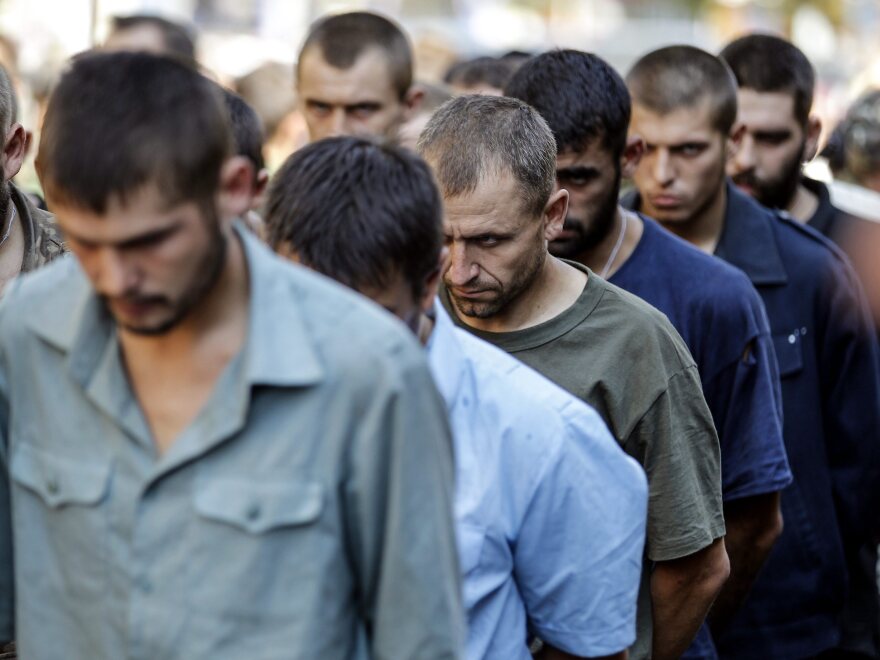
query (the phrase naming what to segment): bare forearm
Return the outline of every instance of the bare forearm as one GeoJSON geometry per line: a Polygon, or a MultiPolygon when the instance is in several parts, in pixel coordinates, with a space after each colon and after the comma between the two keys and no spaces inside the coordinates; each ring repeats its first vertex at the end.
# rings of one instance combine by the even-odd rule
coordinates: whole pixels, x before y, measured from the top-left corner
{"type": "Polygon", "coordinates": [[[735,501],[725,505],[725,519],[727,530],[725,543],[730,561],[730,576],[709,612],[708,620],[713,632],[718,633],[725,629],[745,599],[760,569],[763,565],[782,529],[782,520],[779,508],[779,492],[735,501]]]}
{"type": "Polygon", "coordinates": [[[651,579],[653,626],[653,660],[678,659],[692,642],[708,611],[729,573],[729,566],[723,540],[719,538],[710,546],[691,556],[668,562],[659,562],[655,565],[651,579]]]}

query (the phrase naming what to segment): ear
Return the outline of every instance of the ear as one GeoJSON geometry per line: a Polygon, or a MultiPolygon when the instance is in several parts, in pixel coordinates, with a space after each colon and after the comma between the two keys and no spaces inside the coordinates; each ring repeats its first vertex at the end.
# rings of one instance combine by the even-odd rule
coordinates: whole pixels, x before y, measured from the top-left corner
{"type": "Polygon", "coordinates": [[[736,155],[743,141],[747,128],[744,123],[735,123],[727,139],[726,161],[731,161],[736,155]]]}
{"type": "Polygon", "coordinates": [[[27,153],[30,142],[28,132],[18,123],[14,123],[10,128],[5,137],[3,148],[2,160],[3,170],[3,181],[10,181],[20,170],[27,153]]]}
{"type": "Polygon", "coordinates": [[[543,234],[546,241],[552,241],[562,229],[567,214],[569,195],[567,190],[560,188],[554,190],[551,194],[544,208],[543,215],[543,234]]]}
{"type": "Polygon", "coordinates": [[[242,216],[249,210],[253,193],[253,166],[246,157],[235,156],[226,160],[221,167],[218,195],[218,210],[222,221],[229,221],[242,216]]]}
{"type": "Polygon", "coordinates": [[[444,246],[441,251],[436,268],[429,275],[425,281],[422,297],[420,301],[420,309],[426,313],[432,309],[439,285],[442,273],[445,268],[445,264],[448,257],[449,252],[448,248],[444,246]]]}
{"type": "Polygon", "coordinates": [[[404,121],[407,121],[416,115],[422,104],[424,97],[424,92],[422,88],[417,85],[412,85],[403,97],[404,115],[404,121]]]}
{"type": "Polygon", "coordinates": [[[804,152],[802,155],[802,161],[807,162],[811,161],[816,155],[818,151],[819,140],[821,135],[822,127],[821,119],[815,115],[810,115],[807,122],[804,152]]]}
{"type": "Polygon", "coordinates": [[[645,151],[645,142],[639,135],[630,135],[627,139],[621,159],[621,171],[623,178],[631,179],[645,151]]]}

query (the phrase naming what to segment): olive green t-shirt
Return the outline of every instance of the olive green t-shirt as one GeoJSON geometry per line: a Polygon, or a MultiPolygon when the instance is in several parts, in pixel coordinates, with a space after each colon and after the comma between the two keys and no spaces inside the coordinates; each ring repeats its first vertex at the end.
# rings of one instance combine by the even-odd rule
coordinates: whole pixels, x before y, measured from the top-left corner
{"type": "MultiPolygon", "coordinates": [[[[502,348],[592,406],[598,411],[624,450],[642,464],[649,482],[649,502],[645,552],[649,561],[664,561],[684,557],[703,549],[725,533],[722,507],[719,444],[712,417],[704,398],[696,365],[682,339],[663,313],[629,293],[605,281],[581,265],[566,262],[588,274],[588,281],[576,303],[552,320],[521,330],[503,333],[485,332],[467,326],[458,316],[445,289],[441,290],[441,300],[457,324],[479,337],[502,348]]],[[[635,658],[650,656],[651,630],[648,571],[643,571],[642,589],[640,593],[637,642],[631,654],[635,658]]]]}

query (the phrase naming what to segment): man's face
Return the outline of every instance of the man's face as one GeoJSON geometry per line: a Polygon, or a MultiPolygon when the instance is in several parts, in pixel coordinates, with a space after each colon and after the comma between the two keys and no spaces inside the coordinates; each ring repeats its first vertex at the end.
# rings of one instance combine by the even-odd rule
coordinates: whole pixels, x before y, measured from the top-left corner
{"type": "Polygon", "coordinates": [[[633,106],[630,134],[639,136],[645,141],[645,152],[632,177],[641,195],[641,206],[640,210],[662,222],[688,222],[699,216],[716,198],[725,183],[725,163],[727,155],[727,137],[713,126],[710,106],[706,100],[692,107],[677,109],[667,114],[659,115],[637,104],[633,106]]]}
{"type": "Polygon", "coordinates": [[[781,92],[757,92],[751,89],[740,88],[738,92],[738,109],[737,124],[745,127],[741,144],[728,165],[728,172],[740,188],[766,206],[773,208],[786,208],[793,198],[800,179],[802,162],[806,155],[808,141],[805,128],[795,117],[793,94],[781,92]]]}
{"type": "Polygon", "coordinates": [[[496,315],[532,285],[546,258],[547,247],[544,218],[526,212],[519,194],[519,184],[510,172],[493,177],[485,177],[472,193],[445,198],[444,236],[450,255],[442,277],[457,311],[464,316],[485,319],[496,315]]]}
{"type": "Polygon", "coordinates": [[[569,191],[569,206],[563,229],[550,244],[550,252],[555,256],[563,258],[574,258],[595,247],[606,237],[614,222],[618,199],[621,175],[621,164],[604,145],[601,139],[595,139],[582,151],[565,151],[557,156],[557,186],[569,191]]]}
{"type": "Polygon", "coordinates": [[[218,279],[225,261],[226,241],[215,212],[206,211],[203,205],[190,201],[169,207],[155,184],[148,184],[122,202],[112,197],[104,213],[99,215],[80,207],[50,202],[69,247],[78,259],[94,288],[119,326],[132,333],[147,335],[161,335],[173,329],[204,299],[218,279]]]}
{"type": "Polygon", "coordinates": [[[325,61],[319,47],[310,47],[303,53],[299,65],[298,102],[305,118],[311,140],[315,141],[328,137],[344,135],[381,136],[396,139],[400,126],[407,116],[409,108],[407,100],[401,98],[392,81],[389,61],[381,49],[373,48],[364,51],[349,69],[338,69],[325,61]]]}

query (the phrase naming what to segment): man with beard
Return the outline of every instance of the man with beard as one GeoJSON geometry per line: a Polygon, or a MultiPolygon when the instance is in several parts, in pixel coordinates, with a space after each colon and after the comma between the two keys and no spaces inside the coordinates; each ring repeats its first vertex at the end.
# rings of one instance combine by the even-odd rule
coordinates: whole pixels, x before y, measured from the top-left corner
{"type": "Polygon", "coordinates": [[[675,658],[687,647],[727,576],[717,434],[700,388],[697,367],[679,335],[664,316],[640,299],[603,280],[580,264],[560,260],[548,254],[548,242],[558,234],[567,213],[568,191],[554,188],[557,149],[551,130],[537,112],[519,100],[504,97],[466,96],[449,101],[434,114],[419,139],[419,149],[434,170],[445,199],[444,231],[450,251],[441,298],[456,324],[509,352],[597,409],[624,450],[643,464],[650,483],[646,553],[652,564],[642,572],[636,657],[675,658]]]}
{"type": "Polygon", "coordinates": [[[874,578],[854,570],[860,549],[877,527],[878,447],[880,440],[880,381],[876,343],[858,283],[841,254],[818,234],[764,208],[727,181],[724,169],[744,129],[733,130],[737,114],[737,82],[723,61],[701,50],[681,45],[651,52],[636,63],[626,79],[634,103],[630,131],[645,140],[646,152],[633,177],[639,192],[627,203],[649,214],[675,234],[742,269],[761,294],[769,319],[781,375],[785,443],[795,482],[782,492],[783,532],[743,604],[725,630],[714,636],[722,658],[802,658],[839,651],[848,585],[860,589],[870,588],[874,578]]]}
{"type": "Polygon", "coordinates": [[[443,263],[442,200],[429,168],[420,158],[400,148],[353,137],[329,138],[307,146],[292,155],[272,180],[266,215],[271,245],[279,253],[364,293],[406,323],[425,345],[434,378],[446,402],[453,431],[456,478],[455,517],[468,628],[467,657],[473,659],[531,660],[528,637],[537,634],[545,643],[537,659],[622,658],[635,637],[636,605],[644,540],[647,490],[644,474],[634,460],[622,452],[595,411],[508,354],[455,327],[435,296],[443,263]]]}
{"type": "Polygon", "coordinates": [[[144,53],[97,53],[76,60],[57,86],[49,102],[37,162],[41,181],[74,255],[15,283],[0,306],[0,640],[11,637],[14,627],[23,658],[139,658],[278,657],[353,658],[459,658],[464,627],[453,525],[451,441],[443,404],[418,345],[404,328],[348,291],[280,260],[234,220],[247,209],[253,172],[246,158],[234,156],[227,115],[216,86],[181,62],[144,53]]]}
{"type": "MultiPolygon", "coordinates": [[[[632,176],[644,146],[638,137],[627,138],[631,102],[624,81],[608,64],[595,55],[567,50],[544,53],[525,63],[506,86],[505,94],[525,101],[539,111],[555,134],[557,150],[557,185],[569,191],[569,207],[562,233],[549,245],[552,255],[577,261],[664,312],[685,340],[699,367],[702,387],[719,435],[726,533],[725,541],[732,573],[709,615],[714,628],[722,628],[740,604],[782,528],[778,493],[791,482],[782,436],[781,396],[778,371],[765,310],[755,289],[741,272],[704,254],[663,230],[651,219],[617,206],[621,175],[632,176]]],[[[708,630],[702,629],[691,655],[705,654],[702,648],[712,645],[708,630]]]]}
{"type": "Polygon", "coordinates": [[[9,281],[21,273],[30,271],[49,262],[64,251],[62,240],[51,215],[35,207],[28,197],[17,188],[11,180],[19,171],[27,153],[30,137],[21,124],[17,122],[17,101],[13,87],[7,72],[0,66],[0,130],[3,136],[3,148],[0,154],[0,219],[0,294],[9,281]]]}

